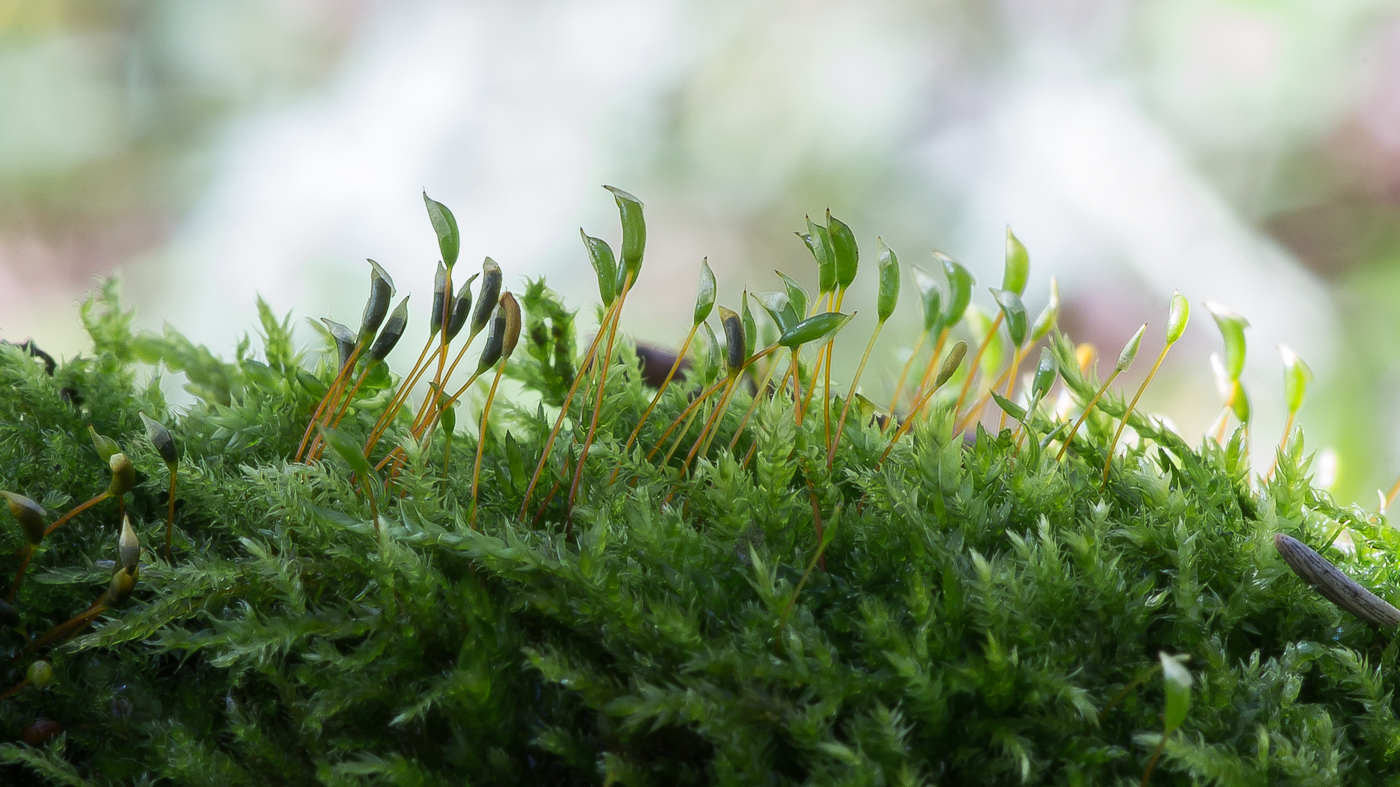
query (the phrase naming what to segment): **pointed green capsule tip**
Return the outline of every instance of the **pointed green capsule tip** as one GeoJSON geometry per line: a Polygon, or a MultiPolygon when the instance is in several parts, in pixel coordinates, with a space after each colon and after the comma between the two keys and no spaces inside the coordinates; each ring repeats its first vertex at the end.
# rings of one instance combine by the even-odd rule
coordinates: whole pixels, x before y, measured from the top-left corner
{"type": "Polygon", "coordinates": [[[966,341],[959,340],[951,349],[941,366],[935,382],[935,388],[941,387],[945,383],[954,375],[967,354],[968,346],[966,341]]]}
{"type": "Polygon", "coordinates": [[[1046,306],[1033,323],[1031,331],[1031,339],[1033,343],[1043,338],[1057,327],[1058,315],[1060,307],[1060,297],[1056,277],[1050,277],[1050,295],[1046,306]]]}
{"type": "Polygon", "coordinates": [[[715,302],[717,286],[715,277],[706,257],[702,259],[698,291],[693,317],[693,325],[697,326],[707,320],[713,309],[715,302]]]}
{"type": "Polygon", "coordinates": [[[1301,407],[1306,393],[1307,386],[1313,378],[1312,370],[1295,351],[1284,345],[1277,346],[1283,356],[1284,368],[1285,398],[1287,408],[1290,415],[1296,414],[1301,407]]]}
{"type": "Polygon", "coordinates": [[[911,265],[915,285],[920,294],[923,306],[923,331],[932,332],[937,329],[940,323],[942,314],[943,288],[941,278],[935,276],[916,265],[911,265]]]}
{"type": "Polygon", "coordinates": [[[431,223],[438,240],[443,262],[449,270],[455,265],[460,251],[460,235],[455,218],[450,210],[443,204],[431,199],[424,190],[423,197],[431,223]]]}
{"type": "Polygon", "coordinates": [[[1250,323],[1242,316],[1214,302],[1207,302],[1206,306],[1211,313],[1221,333],[1224,344],[1224,365],[1227,373],[1231,379],[1238,379],[1242,373],[1245,364],[1246,348],[1244,330],[1250,323]]]}
{"type": "Polygon", "coordinates": [[[1002,289],[1014,292],[1018,297],[1023,295],[1028,280],[1029,270],[1029,256],[1026,248],[1015,235],[1008,225],[1006,229],[1005,262],[1002,289]]]}
{"type": "Polygon", "coordinates": [[[799,322],[800,317],[793,308],[788,296],[785,292],[768,292],[751,294],[770,317],[778,327],[779,331],[785,333],[799,322]]]}
{"type": "Polygon", "coordinates": [[[1178,659],[1163,652],[1159,652],[1159,658],[1162,669],[1166,693],[1166,704],[1163,718],[1168,736],[1183,724],[1188,714],[1191,700],[1192,677],[1190,672],[1178,659]]]}
{"type": "Polygon", "coordinates": [[[1177,290],[1171,300],[1166,333],[1166,343],[1170,345],[1175,343],[1181,336],[1186,328],[1189,320],[1190,310],[1189,301],[1177,290]]]}
{"type": "Polygon", "coordinates": [[[47,516],[47,512],[33,500],[25,496],[6,491],[0,491],[0,495],[6,499],[10,512],[16,519],[27,542],[36,546],[42,541],[46,527],[44,521],[47,516]]]}
{"type": "Polygon", "coordinates": [[[100,458],[104,461],[108,461],[112,456],[120,451],[118,444],[113,440],[96,432],[93,426],[89,424],[88,429],[92,443],[100,458]]]}
{"type": "Polygon", "coordinates": [[[145,427],[148,438],[167,467],[172,469],[176,466],[178,459],[175,443],[167,428],[159,422],[147,416],[143,413],[138,413],[145,427]]]}
{"type": "Polygon", "coordinates": [[[756,344],[758,332],[757,324],[750,306],[747,290],[741,295],[741,317],[745,334],[745,351],[746,357],[752,357],[756,344]]]}
{"type": "Polygon", "coordinates": [[[900,286],[900,274],[897,256],[881,239],[877,237],[877,267],[879,276],[877,306],[877,321],[882,324],[891,316],[897,304],[900,286]]]}
{"type": "Polygon", "coordinates": [[[1242,423],[1249,423],[1251,415],[1251,408],[1248,396],[1243,386],[1237,378],[1233,382],[1233,392],[1229,400],[1231,408],[1237,419],[1242,423]]]}
{"type": "Polygon", "coordinates": [[[1116,371],[1120,373],[1125,372],[1131,365],[1139,349],[1141,340],[1149,324],[1144,323],[1125,345],[1122,350],[1115,366],[1116,371]]]}

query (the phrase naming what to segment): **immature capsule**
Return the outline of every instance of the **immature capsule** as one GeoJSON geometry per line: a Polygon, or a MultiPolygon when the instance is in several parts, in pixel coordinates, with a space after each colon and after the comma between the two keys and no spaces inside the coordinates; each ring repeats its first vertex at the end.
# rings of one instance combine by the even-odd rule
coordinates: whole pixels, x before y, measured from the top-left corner
{"type": "Polygon", "coordinates": [[[507,325],[507,320],[503,309],[498,309],[488,331],[486,343],[481,352],[476,373],[480,374],[493,365],[501,358],[507,325]]]}
{"type": "Polygon", "coordinates": [[[1293,571],[1313,587],[1325,598],[1344,610],[1372,624],[1388,628],[1400,628],[1400,611],[1350,578],[1318,553],[1294,538],[1278,532],[1274,537],[1275,548],[1293,571]]]}
{"type": "Polygon", "coordinates": [[[133,591],[139,572],[136,566],[120,568],[114,575],[104,596],[103,601],[108,608],[118,607],[127,600],[133,591]]]}
{"type": "Polygon", "coordinates": [[[508,360],[511,356],[518,343],[522,325],[522,316],[520,307],[514,296],[508,290],[500,296],[500,309],[506,319],[502,352],[502,360],[508,360]]]}
{"type": "Polygon", "coordinates": [[[743,367],[747,360],[745,332],[740,315],[720,305],[721,322],[725,333],[727,367],[731,373],[736,373],[743,367]]]}
{"type": "Polygon", "coordinates": [[[429,329],[430,335],[436,335],[443,327],[443,321],[446,313],[447,297],[447,270],[444,264],[439,260],[435,277],[429,329]]]}
{"type": "Polygon", "coordinates": [[[27,497],[6,491],[0,491],[0,495],[6,498],[10,512],[16,519],[27,542],[32,545],[36,546],[42,541],[46,527],[44,523],[47,513],[44,509],[35,502],[27,497]]]}
{"type": "Polygon", "coordinates": [[[54,678],[54,672],[51,663],[45,660],[37,660],[31,663],[26,672],[26,676],[30,683],[41,691],[47,688],[52,682],[54,678]]]}
{"type": "Polygon", "coordinates": [[[111,472],[111,480],[107,493],[113,497],[119,497],[130,491],[135,486],[135,469],[128,457],[124,453],[118,452],[109,458],[109,465],[111,472]]]}

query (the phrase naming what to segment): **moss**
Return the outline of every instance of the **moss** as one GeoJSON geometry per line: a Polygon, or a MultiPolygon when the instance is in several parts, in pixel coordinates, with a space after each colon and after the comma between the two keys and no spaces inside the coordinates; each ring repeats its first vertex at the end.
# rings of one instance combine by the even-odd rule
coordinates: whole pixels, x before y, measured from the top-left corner
{"type": "MultiPolygon", "coordinates": [[[[1142,415],[1130,416],[1137,438],[1099,484],[1108,444],[1125,403],[1111,392],[1058,462],[1054,412],[1032,412],[1028,438],[1010,430],[953,437],[953,397],[939,397],[882,462],[894,430],[853,412],[829,469],[823,390],[798,426],[789,387],[762,399],[735,439],[753,392],[740,384],[708,450],[680,469],[705,419],[695,419],[669,461],[646,454],[718,367],[712,362],[663,394],[632,448],[623,450],[650,400],[620,339],[601,398],[588,356],[576,358],[573,314],[539,281],[526,287],[524,343],[507,370],[532,398],[495,401],[475,500],[476,418],[464,419],[455,439],[413,447],[407,410],[395,416],[371,463],[407,443],[403,468],[358,481],[343,460],[292,461],[319,400],[335,376],[334,345],[308,355],[292,346],[284,320],[262,308],[262,358],[247,345],[226,361],[174,334],[138,334],[110,285],[82,310],[94,353],[62,363],[52,376],[19,348],[0,346],[0,485],[60,513],[107,487],[86,427],[113,438],[138,466],[138,484],[124,503],[146,547],[133,597],[69,637],[35,648],[32,642],[101,598],[112,576],[118,530],[114,500],[95,505],[44,541],[14,602],[25,628],[0,630],[1,688],[18,685],[35,658],[51,661],[56,679],[43,691],[23,685],[0,702],[0,775],[7,783],[648,784],[776,783],[909,784],[1136,784],[1161,736],[1165,696],[1158,654],[1184,654],[1193,677],[1192,704],[1151,777],[1154,784],[1390,783],[1400,771],[1395,639],[1330,605],[1289,572],[1271,541],[1281,531],[1322,549],[1345,528],[1356,550],[1323,552],[1369,587],[1394,586],[1398,534],[1383,522],[1311,488],[1301,435],[1291,440],[1267,483],[1249,476],[1242,440],[1196,447],[1142,415]],[[173,558],[162,553],[169,475],[141,425],[142,411],[168,425],[181,451],[173,558]],[[198,403],[176,414],[136,370],[156,361],[188,373],[198,403]],[[569,400],[560,436],[542,458],[557,406],[569,400]],[[567,495],[581,453],[587,457],[572,508],[567,495]],[[61,735],[38,741],[40,717],[61,725],[61,735]],[[601,401],[593,444],[582,452],[595,401],[601,401]],[[523,498],[543,458],[541,479],[527,506],[523,498]]],[[[389,399],[390,377],[362,388],[338,432],[363,443],[389,399]]],[[[1099,386],[1079,373],[1070,341],[1051,336],[1063,384],[1082,404],[1099,386]]],[[[17,526],[0,529],[1,566],[12,575],[24,542],[17,526]]],[[[813,382],[816,349],[807,350],[802,392],[813,382]]]]}

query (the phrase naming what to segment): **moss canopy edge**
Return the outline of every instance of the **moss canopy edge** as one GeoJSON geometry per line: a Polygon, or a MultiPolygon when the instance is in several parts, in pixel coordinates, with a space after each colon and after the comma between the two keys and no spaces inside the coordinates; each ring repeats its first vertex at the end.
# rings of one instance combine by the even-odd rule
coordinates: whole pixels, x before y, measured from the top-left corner
{"type": "MultiPolygon", "coordinates": [[[[609,358],[607,384],[572,400],[527,517],[517,516],[555,417],[546,406],[497,401],[489,420],[473,525],[472,475],[478,432],[465,417],[451,445],[403,440],[412,413],[396,415],[390,432],[406,450],[403,472],[364,487],[341,461],[291,462],[319,396],[336,375],[333,344],[311,353],[293,346],[287,319],[260,304],[260,353],[246,339],[227,361],[172,332],[136,332],[111,283],[82,309],[94,352],[61,363],[51,376],[18,348],[0,345],[0,485],[61,513],[107,485],[87,427],[116,440],[138,469],[126,507],[145,547],[134,594],[77,636],[36,652],[27,643],[88,607],[112,579],[118,527],[111,501],[81,514],[41,544],[13,606],[24,625],[0,630],[1,689],[20,683],[36,659],[53,666],[48,687],[22,686],[0,702],[0,772],[8,783],[120,784],[495,784],[540,783],[1136,784],[1161,743],[1153,784],[1390,783],[1400,771],[1400,724],[1395,715],[1397,640],[1330,605],[1287,570],[1271,541],[1281,531],[1317,548],[1369,588],[1395,587],[1397,533],[1381,518],[1340,506],[1311,486],[1301,432],[1288,441],[1268,481],[1250,476],[1243,429],[1224,445],[1207,438],[1196,448],[1152,418],[1128,416],[1137,437],[1099,478],[1124,401],[1113,392],[1101,399],[1062,462],[1055,459],[1056,412],[1032,408],[1028,429],[953,437],[956,403],[941,396],[881,463],[892,430],[863,415],[850,420],[830,468],[823,390],[800,423],[788,389],[761,399],[740,433],[750,394],[740,385],[710,447],[680,469],[701,425],[687,425],[670,460],[648,459],[646,450],[722,368],[703,352],[692,375],[663,394],[634,448],[622,450],[650,401],[624,337],[609,358]],[[140,421],[141,412],[167,423],[180,449],[174,555],[160,551],[169,478],[140,421]],[[1193,684],[1185,722],[1163,742],[1161,653],[1185,656],[1193,684]],[[200,401],[183,414],[169,410],[157,384],[136,382],[145,363],[184,371],[200,401]],[[602,402],[573,507],[565,498],[597,401],[602,402]]],[[[523,292],[524,346],[506,373],[556,407],[575,373],[572,315],[540,281],[523,292]]],[[[1082,407],[1098,388],[1061,333],[1048,338],[1061,383],[1082,407]]],[[[388,374],[367,386],[339,428],[359,438],[369,432],[398,380],[388,374]]],[[[13,577],[25,539],[13,525],[0,531],[0,568],[13,577]]]]}

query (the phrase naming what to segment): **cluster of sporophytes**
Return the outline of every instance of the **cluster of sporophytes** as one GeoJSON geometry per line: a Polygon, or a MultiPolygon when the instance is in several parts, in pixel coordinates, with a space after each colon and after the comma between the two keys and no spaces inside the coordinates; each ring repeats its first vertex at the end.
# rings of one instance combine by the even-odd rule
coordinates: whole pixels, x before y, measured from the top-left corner
{"type": "MultiPolygon", "coordinates": [[[[0,484],[15,523],[0,530],[8,592],[0,613],[0,779],[10,784],[477,783],[1223,784],[1390,783],[1399,774],[1396,612],[1385,600],[1397,577],[1397,534],[1380,515],[1338,505],[1310,484],[1301,434],[1291,425],[1307,387],[1307,366],[1288,352],[1284,379],[1291,421],[1268,472],[1252,473],[1242,317],[1211,307],[1224,338],[1221,424],[1195,448],[1110,385],[1135,360],[1140,330],[1101,383],[1089,347],[1077,347],[1056,328],[1057,297],[1033,320],[1023,302],[1030,255],[1008,231],[1005,276],[983,310],[968,270],[941,254],[930,269],[905,268],[882,242],[863,269],[854,232],[834,217],[800,232],[818,267],[816,298],[794,279],[716,310],[716,280],[702,263],[693,326],[658,389],[645,386],[618,316],[644,278],[645,225],[640,201],[614,189],[623,224],[620,249],[584,234],[602,300],[598,331],[580,356],[573,313],[539,280],[511,295],[495,262],[453,289],[460,239],[450,210],[426,201],[443,253],[418,362],[395,375],[384,357],[412,327],[406,301],[391,312],[392,278],[377,264],[358,331],[327,319],[324,351],[294,347],[289,324],[261,303],[261,353],[246,339],[227,361],[177,335],[136,332],[111,285],[82,310],[93,354],[42,366],[33,345],[0,345],[0,484]],[[912,271],[921,326],[896,389],[876,403],[830,377],[850,289],[874,286],[880,335],[912,271]],[[170,410],[143,364],[183,371],[198,401],[181,414],[170,410]],[[479,334],[485,337],[469,375],[453,372],[479,334]]],[[[1178,295],[1164,322],[1168,348],[1187,330],[1189,302],[1178,295]]]]}

